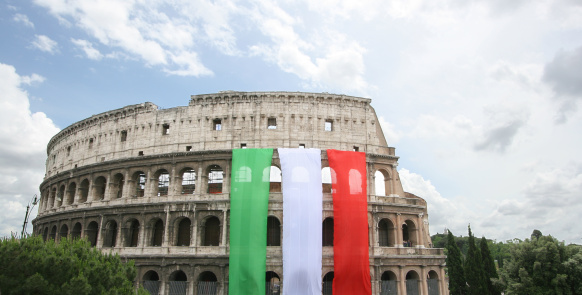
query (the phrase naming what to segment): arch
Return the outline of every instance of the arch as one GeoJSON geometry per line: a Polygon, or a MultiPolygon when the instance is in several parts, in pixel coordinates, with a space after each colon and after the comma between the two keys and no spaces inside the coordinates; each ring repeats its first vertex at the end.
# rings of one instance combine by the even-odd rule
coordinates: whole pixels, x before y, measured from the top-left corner
{"type": "Polygon", "coordinates": [[[102,176],[98,176],[95,180],[93,184],[93,200],[104,200],[105,196],[106,184],[106,178],[102,176]]]}
{"type": "Polygon", "coordinates": [[[138,220],[131,218],[133,219],[130,219],[125,222],[126,228],[125,243],[125,247],[137,247],[139,243],[140,224],[138,220]]]}
{"type": "Polygon", "coordinates": [[[57,189],[56,187],[53,187],[50,194],[49,205],[50,208],[52,208],[56,207],[56,203],[57,189]]]}
{"type": "Polygon", "coordinates": [[[212,165],[207,168],[208,182],[208,188],[207,193],[222,193],[223,177],[223,170],[220,166],[216,165],[212,165]]]}
{"type": "Polygon", "coordinates": [[[68,226],[65,224],[63,224],[60,229],[59,234],[59,240],[63,238],[65,238],[66,239],[68,235],[68,230],[69,232],[68,226]]]}
{"type": "Polygon", "coordinates": [[[163,169],[156,171],[155,175],[157,179],[158,183],[157,188],[157,196],[167,196],[168,194],[169,187],[170,181],[170,176],[167,170],[163,169]]]}
{"type": "Polygon", "coordinates": [[[47,241],[49,230],[48,226],[47,228],[46,226],[43,232],[43,241],[47,241]]]}
{"type": "Polygon", "coordinates": [[[419,291],[420,287],[420,278],[417,272],[413,270],[410,271],[406,273],[406,294],[409,295],[417,295],[421,293],[419,291]]]}
{"type": "Polygon", "coordinates": [[[158,218],[151,221],[151,224],[153,224],[152,228],[151,237],[151,246],[162,246],[164,234],[164,230],[165,232],[163,221],[158,218]]]}
{"type": "Polygon", "coordinates": [[[332,193],[332,187],[331,168],[329,167],[324,167],[321,172],[322,176],[322,192],[325,193],[332,193]]]}
{"type": "Polygon", "coordinates": [[[201,246],[219,246],[221,233],[220,228],[220,220],[215,216],[211,216],[206,218],[204,222],[202,227],[203,231],[202,236],[201,246]]]}
{"type": "Polygon", "coordinates": [[[266,274],[266,278],[265,282],[266,286],[266,295],[271,295],[280,294],[280,288],[281,290],[280,282],[280,278],[278,274],[272,271],[267,271],[266,274]]]}
{"type": "Polygon", "coordinates": [[[386,271],[382,273],[381,280],[381,289],[380,294],[383,295],[397,295],[398,293],[398,287],[397,278],[394,272],[390,271],[386,271]]]}
{"type": "Polygon", "coordinates": [[[90,184],[88,179],[84,179],[81,183],[79,189],[79,202],[83,203],[87,201],[88,197],[89,189],[89,184],[90,184]]]}
{"type": "Polygon", "coordinates": [[[430,270],[427,275],[427,279],[428,295],[438,295],[440,294],[439,285],[439,277],[437,272],[433,270],[430,270]]]}
{"type": "Polygon", "coordinates": [[[270,168],[270,172],[269,176],[270,187],[269,192],[281,192],[281,184],[282,180],[281,175],[281,170],[279,167],[275,166],[271,166],[270,168]]]}
{"type": "Polygon", "coordinates": [[[132,185],[133,197],[144,197],[146,181],[146,175],[145,173],[141,171],[136,171],[132,176],[132,185]]]}
{"type": "Polygon", "coordinates": [[[91,246],[95,247],[97,243],[98,233],[99,227],[97,222],[92,220],[86,228],[85,236],[86,236],[91,245],[91,246]]]}
{"type": "Polygon", "coordinates": [[[118,229],[117,222],[113,220],[110,220],[106,225],[105,241],[104,242],[103,247],[115,247],[116,243],[118,229]]]}
{"type": "Polygon", "coordinates": [[[280,222],[278,218],[273,216],[269,216],[267,219],[267,246],[281,246],[281,227],[280,222]]]}
{"type": "Polygon", "coordinates": [[[191,234],[191,220],[188,218],[182,218],[179,222],[178,224],[177,231],[176,246],[190,246],[191,234]]]}
{"type": "Polygon", "coordinates": [[[51,230],[50,235],[50,239],[55,240],[56,240],[57,227],[58,226],[54,225],[51,230]]]}
{"type": "Polygon", "coordinates": [[[123,191],[125,183],[125,178],[122,173],[118,173],[113,176],[113,191],[110,195],[117,199],[122,198],[123,194],[123,191]]]}
{"type": "Polygon", "coordinates": [[[393,223],[390,219],[386,218],[383,218],[378,224],[378,228],[379,246],[384,247],[394,247],[396,244],[396,237],[395,228],[393,223]]]}
{"type": "Polygon", "coordinates": [[[383,169],[380,169],[375,172],[374,177],[374,181],[376,196],[386,196],[390,194],[392,192],[391,187],[391,178],[390,174],[387,170],[383,169]]]}
{"type": "Polygon", "coordinates": [[[180,174],[181,176],[181,183],[182,187],[181,190],[181,194],[185,195],[186,194],[193,194],[195,193],[196,181],[196,173],[194,169],[188,167],[188,168],[183,169],[180,174]]]}
{"type": "Polygon", "coordinates": [[[76,190],[76,184],[75,182],[71,182],[68,186],[68,188],[65,195],[64,203],[65,205],[69,205],[73,203],[74,201],[75,194],[76,190]]]}
{"type": "Polygon", "coordinates": [[[416,235],[416,231],[417,231],[415,223],[411,220],[407,220],[402,224],[402,228],[403,246],[406,247],[413,247],[417,245],[418,243],[416,235]]]}
{"type": "Polygon", "coordinates": [[[153,270],[150,270],[146,272],[142,278],[142,285],[145,290],[149,292],[150,295],[155,295],[159,294],[160,284],[159,276],[157,272],[153,270]]]}
{"type": "Polygon", "coordinates": [[[333,293],[333,286],[334,272],[332,271],[330,272],[328,272],[323,278],[323,282],[322,294],[325,295],[332,295],[333,293]]]}
{"type": "Polygon", "coordinates": [[[218,285],[218,281],[216,276],[213,272],[209,271],[204,271],[199,275],[198,279],[198,283],[197,294],[202,295],[213,295],[217,294],[218,285]]]}
{"type": "Polygon", "coordinates": [[[73,227],[72,231],[71,232],[71,238],[73,239],[77,239],[81,237],[82,226],[80,222],[77,222],[73,227]]]}
{"type": "Polygon", "coordinates": [[[169,284],[170,294],[175,295],[183,295],[187,294],[187,287],[188,285],[187,278],[186,274],[182,271],[181,270],[177,270],[172,273],[169,278],[169,284]]]}
{"type": "Polygon", "coordinates": [[[62,184],[59,188],[59,189],[55,203],[56,203],[55,206],[57,207],[63,205],[63,201],[65,194],[65,189],[66,189],[64,184],[62,184]]]}
{"type": "Polygon", "coordinates": [[[333,246],[334,244],[334,220],[332,217],[328,217],[323,221],[322,226],[322,246],[333,246]]]}

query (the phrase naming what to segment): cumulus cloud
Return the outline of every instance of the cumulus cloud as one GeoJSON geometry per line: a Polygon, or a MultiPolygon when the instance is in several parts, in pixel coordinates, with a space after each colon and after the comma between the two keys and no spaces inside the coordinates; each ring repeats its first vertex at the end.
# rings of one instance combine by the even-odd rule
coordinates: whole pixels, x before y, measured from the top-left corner
{"type": "Polygon", "coordinates": [[[568,114],[576,110],[579,102],[582,98],[582,46],[571,51],[561,50],[557,52],[553,60],[546,64],[543,75],[543,81],[550,85],[555,93],[555,97],[561,104],[560,111],[556,120],[559,123],[564,123],[567,119],[568,114]]]}
{"type": "Polygon", "coordinates": [[[34,28],[34,23],[31,22],[27,16],[23,14],[18,13],[14,15],[13,20],[20,23],[24,24],[24,25],[29,27],[34,28]]]}
{"type": "Polygon", "coordinates": [[[32,46],[42,51],[47,52],[51,54],[54,54],[57,50],[57,42],[44,35],[35,35],[35,39],[32,42],[32,46]]]}
{"type": "Polygon", "coordinates": [[[74,39],[71,39],[71,42],[77,46],[82,50],[83,50],[87,57],[88,58],[94,60],[99,60],[104,57],[103,56],[99,51],[93,47],[92,43],[86,40],[76,39],[72,38],[74,39]]]}
{"type": "Polygon", "coordinates": [[[38,194],[38,186],[42,181],[44,173],[43,164],[46,158],[46,145],[51,137],[59,130],[45,114],[40,112],[32,113],[30,109],[28,94],[22,87],[44,81],[43,77],[35,74],[28,76],[19,76],[13,66],[0,63],[0,178],[5,180],[0,191],[0,207],[7,209],[0,216],[0,236],[8,236],[12,231],[20,232],[26,205],[32,198],[34,194],[38,194]]]}

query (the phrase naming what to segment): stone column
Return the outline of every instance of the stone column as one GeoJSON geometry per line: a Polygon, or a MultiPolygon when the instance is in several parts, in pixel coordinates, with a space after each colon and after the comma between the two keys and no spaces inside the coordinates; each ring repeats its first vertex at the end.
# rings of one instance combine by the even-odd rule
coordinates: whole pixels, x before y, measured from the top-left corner
{"type": "Polygon", "coordinates": [[[109,171],[107,176],[106,179],[106,183],[104,184],[105,188],[104,186],[105,191],[104,192],[104,196],[103,201],[108,201],[112,199],[110,195],[111,191],[111,186],[113,185],[111,182],[112,178],[111,175],[111,171],[109,171]]]}
{"type": "Polygon", "coordinates": [[[181,195],[181,176],[179,172],[180,171],[176,172],[176,169],[175,164],[172,164],[172,169],[170,172],[170,181],[168,191],[168,196],[177,196],[181,195]]]}
{"type": "Polygon", "coordinates": [[[222,241],[222,246],[226,248],[228,244],[226,240],[227,232],[227,208],[223,209],[223,221],[222,236],[221,243],[222,241]]]}
{"type": "Polygon", "coordinates": [[[404,272],[404,267],[403,265],[399,265],[399,272],[398,289],[398,294],[402,295],[406,295],[406,275],[404,272]]]}
{"type": "Polygon", "coordinates": [[[426,265],[421,265],[421,275],[420,279],[421,289],[421,294],[427,295],[428,294],[427,275],[426,269],[426,265]]]}
{"type": "Polygon", "coordinates": [[[402,220],[401,213],[397,213],[396,219],[396,223],[398,224],[395,225],[396,229],[396,247],[400,248],[403,247],[403,243],[402,226],[402,220]]]}
{"type": "Polygon", "coordinates": [[[104,218],[102,214],[100,217],[99,228],[96,234],[98,235],[97,238],[96,248],[102,248],[103,244],[103,233],[102,235],[103,228],[103,224],[104,218]]]}
{"type": "Polygon", "coordinates": [[[424,241],[422,233],[422,229],[424,225],[422,221],[422,219],[423,213],[419,213],[421,214],[418,214],[417,223],[416,235],[417,245],[413,245],[417,248],[421,248],[424,247],[424,241]]]}
{"type": "Polygon", "coordinates": [[[164,222],[164,228],[165,226],[164,233],[164,238],[162,242],[162,247],[167,247],[171,245],[170,240],[170,228],[169,224],[170,224],[169,208],[168,206],[170,205],[166,205],[165,208],[166,216],[164,222]]]}
{"type": "Polygon", "coordinates": [[[124,180],[123,178],[124,183],[123,184],[123,188],[121,198],[125,199],[131,197],[131,191],[130,193],[131,187],[131,182],[129,173],[129,169],[126,168],[123,174],[124,174],[124,180]]]}
{"type": "Polygon", "coordinates": [[[197,217],[198,213],[196,209],[194,209],[193,215],[193,218],[191,218],[191,240],[190,247],[197,247],[197,241],[198,235],[197,237],[198,232],[201,232],[198,229],[198,222],[197,217]]]}
{"type": "Polygon", "coordinates": [[[445,269],[441,264],[439,267],[439,282],[440,294],[446,295],[444,294],[449,294],[448,289],[448,285],[446,284],[445,273],[445,269]]]}

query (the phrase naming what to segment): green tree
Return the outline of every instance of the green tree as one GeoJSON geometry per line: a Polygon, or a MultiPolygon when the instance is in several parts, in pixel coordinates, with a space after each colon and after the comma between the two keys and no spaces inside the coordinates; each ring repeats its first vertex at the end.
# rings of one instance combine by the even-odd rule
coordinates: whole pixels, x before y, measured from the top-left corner
{"type": "Polygon", "coordinates": [[[481,255],[479,250],[476,246],[475,239],[473,235],[470,226],[468,227],[469,237],[469,242],[467,254],[464,267],[466,280],[468,285],[467,290],[467,294],[474,295],[482,295],[487,293],[487,289],[485,281],[485,276],[482,265],[482,260],[481,255]]]}
{"type": "Polygon", "coordinates": [[[462,258],[460,250],[455,241],[454,235],[449,231],[447,236],[447,240],[446,247],[447,253],[446,262],[449,279],[449,290],[451,295],[461,295],[466,294],[466,283],[465,276],[463,268],[462,258]]]}
{"type": "Polygon", "coordinates": [[[489,250],[488,243],[485,237],[482,237],[480,244],[480,249],[482,261],[482,266],[485,274],[486,286],[488,290],[488,294],[494,295],[498,295],[501,293],[497,289],[493,284],[492,279],[498,279],[498,275],[496,267],[491,254],[489,250]]]}
{"type": "MultiPolygon", "coordinates": [[[[58,244],[51,240],[44,242],[40,236],[19,239],[13,238],[5,238],[0,240],[0,291],[3,295],[18,294],[113,294],[135,294],[132,282],[136,275],[136,270],[132,261],[123,263],[118,255],[104,254],[91,246],[87,240],[73,239],[75,240],[61,239],[58,244]]],[[[140,293],[146,292],[141,289],[140,293]]]]}

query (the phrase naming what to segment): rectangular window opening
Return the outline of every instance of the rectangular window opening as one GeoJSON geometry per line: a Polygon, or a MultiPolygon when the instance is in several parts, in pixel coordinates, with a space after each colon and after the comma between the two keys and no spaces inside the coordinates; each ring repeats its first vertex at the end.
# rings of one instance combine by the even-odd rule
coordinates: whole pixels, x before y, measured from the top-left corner
{"type": "Polygon", "coordinates": [[[127,139],[127,132],[128,131],[124,130],[122,131],[121,132],[121,142],[125,142],[127,139]]]}
{"type": "Polygon", "coordinates": [[[213,130],[218,131],[220,131],[222,129],[221,126],[221,119],[214,119],[213,122],[213,130]]]}
{"type": "Polygon", "coordinates": [[[92,137],[90,140],[89,138],[89,147],[87,148],[92,149],[94,140],[92,137]]]}
{"type": "Polygon", "coordinates": [[[268,129],[277,129],[277,127],[276,118],[268,118],[268,129]]]}
{"type": "Polygon", "coordinates": [[[192,146],[186,146],[186,151],[192,151],[192,146]]]}
{"type": "Polygon", "coordinates": [[[299,144],[299,148],[302,149],[306,148],[305,147],[305,144],[299,144]]]}
{"type": "Polygon", "coordinates": [[[331,120],[327,120],[325,121],[324,130],[327,131],[333,131],[333,125],[331,120]]]}
{"type": "Polygon", "coordinates": [[[71,148],[71,146],[67,147],[67,157],[70,156],[71,148]]]}
{"type": "Polygon", "coordinates": [[[359,147],[357,146],[353,146],[353,151],[358,152],[359,151],[359,147]]]}
{"type": "Polygon", "coordinates": [[[169,128],[170,130],[170,125],[168,124],[163,124],[162,127],[163,127],[162,130],[162,135],[169,135],[170,133],[169,128]]]}
{"type": "Polygon", "coordinates": [[[242,148],[240,149],[246,149],[247,148],[247,144],[245,143],[241,143],[240,147],[242,148]]]}
{"type": "Polygon", "coordinates": [[[143,151],[139,151],[138,154],[138,156],[143,156],[144,154],[144,152],[143,151]]]}

